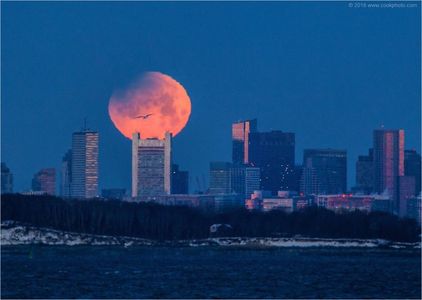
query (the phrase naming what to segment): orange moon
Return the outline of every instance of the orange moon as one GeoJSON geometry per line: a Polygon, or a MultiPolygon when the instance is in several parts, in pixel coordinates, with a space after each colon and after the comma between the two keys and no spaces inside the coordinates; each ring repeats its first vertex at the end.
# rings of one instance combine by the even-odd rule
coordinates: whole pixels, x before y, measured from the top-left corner
{"type": "Polygon", "coordinates": [[[142,75],[125,89],[115,91],[109,101],[108,109],[109,115],[116,128],[126,137],[131,139],[133,133],[138,132],[140,133],[141,138],[164,138],[165,132],[168,131],[174,136],[178,134],[187,124],[191,111],[191,101],[184,87],[178,82],[169,76],[158,72],[147,72],[142,75]]]}

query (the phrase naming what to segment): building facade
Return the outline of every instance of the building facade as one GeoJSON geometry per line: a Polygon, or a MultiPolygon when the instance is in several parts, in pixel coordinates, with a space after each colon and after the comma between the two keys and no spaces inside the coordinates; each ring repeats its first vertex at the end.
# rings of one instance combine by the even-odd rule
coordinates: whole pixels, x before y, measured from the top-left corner
{"type": "Polygon", "coordinates": [[[232,164],[228,162],[210,162],[210,175],[209,194],[232,194],[231,174],[231,170],[232,164]]]}
{"type": "Polygon", "coordinates": [[[92,198],[98,196],[98,184],[99,174],[98,170],[99,138],[98,132],[87,130],[73,133],[72,144],[71,169],[72,178],[71,179],[71,197],[78,198],[92,198]]]}
{"type": "Polygon", "coordinates": [[[41,170],[35,174],[32,180],[32,189],[33,191],[37,191],[44,192],[49,195],[55,195],[56,193],[56,172],[55,168],[46,168],[41,170]]]}
{"type": "Polygon", "coordinates": [[[374,171],[374,192],[381,194],[386,193],[391,196],[394,201],[394,212],[398,214],[399,206],[399,176],[404,176],[404,130],[394,130],[378,129],[373,131],[374,171]]]}
{"type": "Polygon", "coordinates": [[[132,197],[143,197],[167,194],[171,194],[171,175],[172,153],[171,154],[172,134],[166,131],[164,139],[151,138],[145,139],[141,139],[140,133],[134,133],[132,137],[132,197]]]}
{"type": "Polygon", "coordinates": [[[304,152],[303,162],[304,168],[303,175],[303,185],[301,190],[306,194],[312,193],[327,194],[332,194],[345,193],[347,190],[347,154],[346,150],[324,149],[305,149],[304,152]]]}
{"type": "Polygon", "coordinates": [[[365,194],[369,194],[373,192],[374,186],[374,165],[373,150],[372,147],[369,151],[368,155],[363,155],[359,156],[356,165],[356,190],[365,194]]]}
{"type": "Polygon", "coordinates": [[[236,122],[232,124],[232,162],[235,164],[249,164],[249,132],[257,132],[257,119],[252,120],[248,120],[236,122]]]}
{"type": "Polygon", "coordinates": [[[381,211],[391,213],[392,207],[392,201],[389,197],[377,195],[364,195],[342,194],[337,194],[333,195],[317,195],[315,198],[315,202],[317,206],[326,208],[327,209],[335,211],[351,211],[358,210],[370,212],[371,211],[381,211]]]}
{"type": "Polygon", "coordinates": [[[270,191],[275,194],[280,190],[290,190],[294,186],[295,148],[295,137],[294,133],[290,133],[279,131],[273,131],[269,132],[251,132],[249,135],[249,161],[251,165],[260,168],[261,182],[261,189],[270,191]]]}

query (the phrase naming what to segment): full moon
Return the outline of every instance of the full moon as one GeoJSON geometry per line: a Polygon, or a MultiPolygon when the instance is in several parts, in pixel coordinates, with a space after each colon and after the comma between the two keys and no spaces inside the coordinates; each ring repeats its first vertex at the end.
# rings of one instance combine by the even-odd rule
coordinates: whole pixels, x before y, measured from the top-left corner
{"type": "Polygon", "coordinates": [[[133,133],[138,132],[140,133],[141,138],[164,138],[165,132],[168,131],[174,136],[178,134],[187,124],[191,111],[191,104],[189,96],[183,86],[178,82],[169,76],[158,72],[147,72],[142,75],[125,89],[115,91],[109,101],[108,111],[111,119],[117,129],[126,137],[131,139],[133,133]]]}

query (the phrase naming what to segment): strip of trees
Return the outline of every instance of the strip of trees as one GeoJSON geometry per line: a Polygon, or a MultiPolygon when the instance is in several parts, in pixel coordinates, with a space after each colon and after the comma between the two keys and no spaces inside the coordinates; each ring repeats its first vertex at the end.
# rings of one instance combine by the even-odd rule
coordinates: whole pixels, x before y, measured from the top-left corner
{"type": "Polygon", "coordinates": [[[379,212],[366,213],[361,211],[345,212],[338,214],[322,208],[312,207],[297,211],[289,214],[279,210],[267,212],[251,211],[242,208],[219,213],[201,211],[193,208],[178,206],[165,206],[152,203],[134,203],[111,200],[85,200],[63,199],[51,196],[30,196],[15,194],[6,194],[1,197],[1,221],[12,220],[40,227],[47,227],[60,230],[103,235],[110,235],[129,236],[160,240],[197,239],[209,237],[209,229],[212,224],[224,223],[232,226],[231,236],[254,237],[269,237],[301,235],[308,237],[333,238],[378,238],[396,241],[411,242],[419,240],[420,227],[413,219],[402,219],[390,214],[379,212]]]}

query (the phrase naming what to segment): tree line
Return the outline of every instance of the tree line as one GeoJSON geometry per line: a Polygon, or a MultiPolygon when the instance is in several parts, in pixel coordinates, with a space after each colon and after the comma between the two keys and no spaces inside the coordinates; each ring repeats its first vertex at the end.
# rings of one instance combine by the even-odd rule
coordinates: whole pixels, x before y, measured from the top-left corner
{"type": "Polygon", "coordinates": [[[311,207],[290,213],[286,213],[280,210],[274,210],[269,212],[251,211],[241,208],[219,213],[202,211],[197,209],[184,206],[165,206],[152,203],[138,203],[113,200],[87,200],[63,199],[52,196],[31,196],[16,194],[6,194],[1,196],[1,215],[2,221],[11,220],[42,227],[47,227],[60,230],[94,234],[128,236],[159,240],[198,239],[210,237],[209,229],[212,224],[229,224],[233,227],[229,235],[247,237],[272,237],[302,235],[308,237],[331,238],[378,238],[396,241],[411,242],[419,240],[420,226],[412,219],[403,219],[391,214],[380,212],[372,212],[368,213],[359,211],[338,213],[317,207],[311,207]]]}

